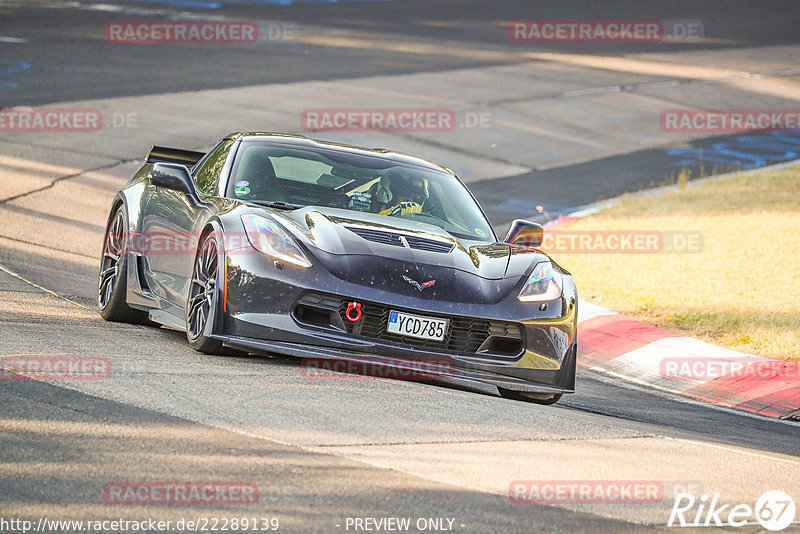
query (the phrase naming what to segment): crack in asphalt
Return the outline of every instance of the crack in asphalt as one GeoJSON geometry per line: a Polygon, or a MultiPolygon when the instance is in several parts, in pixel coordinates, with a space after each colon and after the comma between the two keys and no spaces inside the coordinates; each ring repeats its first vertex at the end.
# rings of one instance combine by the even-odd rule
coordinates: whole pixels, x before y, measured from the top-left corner
{"type": "Polygon", "coordinates": [[[15,272],[9,269],[2,264],[0,264],[0,271],[1,271],[50,295],[92,312],[97,310],[93,307],[86,306],[54,291],[47,288],[27,279],[15,272]]]}
{"type": "Polygon", "coordinates": [[[59,252],[99,261],[99,256],[86,254],[74,251],[63,249],[28,241],[22,239],[0,234],[0,238],[22,244],[43,248],[49,251],[59,252]]]}
{"type": "Polygon", "coordinates": [[[26,192],[22,193],[0,200],[0,207],[12,201],[37,193],[48,190],[54,187],[56,183],[85,175],[89,173],[105,170],[138,160],[136,159],[126,159],[124,160],[118,160],[112,163],[84,170],[71,174],[59,177],[51,181],[48,185],[26,192]]]}

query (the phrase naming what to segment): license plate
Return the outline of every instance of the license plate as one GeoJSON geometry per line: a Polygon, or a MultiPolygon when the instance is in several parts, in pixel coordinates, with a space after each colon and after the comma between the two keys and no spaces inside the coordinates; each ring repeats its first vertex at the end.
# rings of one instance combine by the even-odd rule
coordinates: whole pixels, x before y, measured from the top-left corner
{"type": "Polygon", "coordinates": [[[421,339],[443,341],[448,328],[448,320],[421,316],[391,310],[387,327],[387,332],[421,339]]]}

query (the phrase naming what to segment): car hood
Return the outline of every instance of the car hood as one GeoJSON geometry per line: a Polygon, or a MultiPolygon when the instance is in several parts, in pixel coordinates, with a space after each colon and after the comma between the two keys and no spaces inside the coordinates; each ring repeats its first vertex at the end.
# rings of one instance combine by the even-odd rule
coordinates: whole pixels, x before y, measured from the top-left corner
{"type": "Polygon", "coordinates": [[[499,301],[528,273],[533,264],[549,258],[535,249],[511,246],[505,243],[482,244],[458,239],[435,225],[373,214],[333,208],[308,207],[272,215],[301,242],[308,246],[315,258],[337,277],[359,284],[387,288],[400,285],[406,293],[409,287],[418,289],[418,296],[436,298],[458,297],[471,301],[499,301]],[[415,283],[422,285],[432,280],[436,282],[428,287],[416,288],[415,283]]]}

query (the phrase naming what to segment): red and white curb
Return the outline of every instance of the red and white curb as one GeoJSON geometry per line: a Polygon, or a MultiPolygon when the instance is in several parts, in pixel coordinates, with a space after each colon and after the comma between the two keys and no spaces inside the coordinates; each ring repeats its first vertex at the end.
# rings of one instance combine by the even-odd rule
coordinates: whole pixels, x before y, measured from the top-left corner
{"type": "Polygon", "coordinates": [[[580,301],[578,323],[579,365],[627,380],[718,405],[735,408],[770,417],[800,420],[800,365],[741,353],[713,345],[629,318],[588,302],[580,301]]]}

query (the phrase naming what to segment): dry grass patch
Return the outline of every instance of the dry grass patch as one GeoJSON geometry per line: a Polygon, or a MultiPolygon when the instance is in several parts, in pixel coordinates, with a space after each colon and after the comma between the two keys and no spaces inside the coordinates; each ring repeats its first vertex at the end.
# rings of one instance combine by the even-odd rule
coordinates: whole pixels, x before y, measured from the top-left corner
{"type": "Polygon", "coordinates": [[[780,171],[767,171],[719,180],[645,199],[624,199],[620,205],[569,225],[568,230],[615,230],[700,231],[703,237],[703,251],[693,254],[585,254],[553,253],[554,259],[573,273],[582,298],[638,319],[739,351],[796,362],[800,361],[800,198],[800,165],[780,171]]]}

